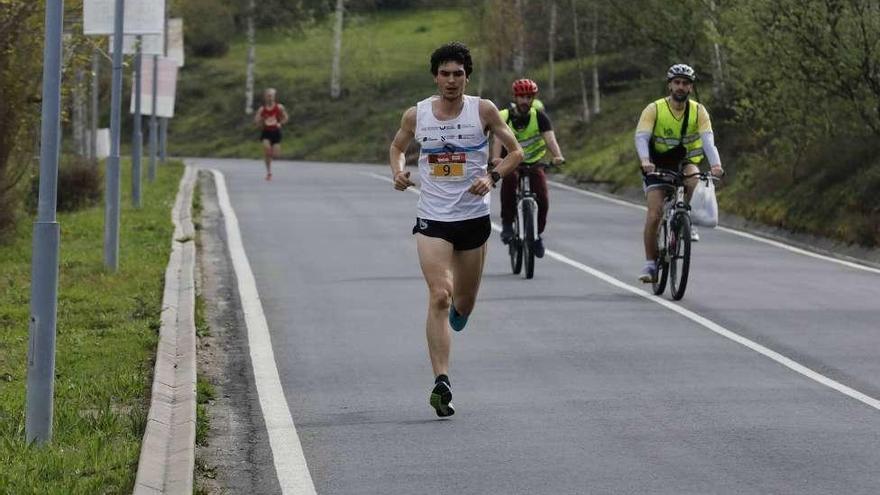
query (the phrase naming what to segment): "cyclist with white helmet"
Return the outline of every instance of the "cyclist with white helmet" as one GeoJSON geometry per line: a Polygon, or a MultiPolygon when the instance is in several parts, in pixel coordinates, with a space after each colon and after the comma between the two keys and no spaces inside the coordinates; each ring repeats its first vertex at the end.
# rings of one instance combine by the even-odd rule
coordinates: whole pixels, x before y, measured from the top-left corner
{"type": "MultiPolygon", "coordinates": [[[[512,85],[514,101],[499,113],[514,134],[524,152],[523,165],[534,165],[545,162],[544,157],[549,149],[552,156],[552,165],[559,165],[565,161],[556,139],[551,121],[544,111],[542,103],[536,99],[539,87],[532,79],[517,79],[512,85]]],[[[549,206],[548,191],[545,173],[541,166],[527,168],[531,181],[531,191],[535,193],[538,206],[538,233],[539,237],[534,246],[536,256],[540,258],[544,255],[543,239],[539,236],[544,232],[549,206]]],[[[503,178],[501,194],[502,240],[506,245],[513,238],[513,224],[516,213],[516,190],[519,179],[519,171],[514,171],[503,178]]],[[[502,154],[502,142],[496,139],[493,143],[491,156],[493,163],[500,162],[502,154]]]]}
{"type": "MultiPolygon", "coordinates": [[[[655,280],[657,273],[656,261],[658,256],[657,233],[662,216],[662,210],[667,191],[674,186],[667,179],[648,175],[658,168],[676,169],[683,160],[686,164],[681,173],[688,175],[700,172],[698,166],[704,159],[708,160],[713,176],[720,177],[724,173],[714,139],[710,118],[705,107],[690,97],[696,77],[694,69],[686,64],[675,64],[668,69],[666,76],[669,95],[651,103],[642,111],[635,135],[635,144],[640,159],[648,210],[644,230],[644,242],[646,261],[639,278],[643,283],[650,283],[655,280]]],[[[685,182],[686,196],[689,201],[698,180],[695,176],[685,182]]],[[[696,242],[699,238],[694,228],[691,239],[696,242]]]]}

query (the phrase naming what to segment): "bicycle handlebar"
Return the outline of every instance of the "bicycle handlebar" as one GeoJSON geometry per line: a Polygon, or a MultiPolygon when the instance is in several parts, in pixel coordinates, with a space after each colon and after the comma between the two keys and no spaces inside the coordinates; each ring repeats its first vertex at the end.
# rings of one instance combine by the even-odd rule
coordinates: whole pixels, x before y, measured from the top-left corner
{"type": "Polygon", "coordinates": [[[555,164],[551,162],[537,162],[528,164],[524,163],[520,163],[516,168],[537,168],[539,167],[547,169],[555,167],[560,167],[567,162],[564,161],[558,164],[555,164]]]}
{"type": "Polygon", "coordinates": [[[700,172],[689,174],[683,174],[675,171],[660,169],[645,175],[647,176],[662,177],[666,176],[676,179],[686,179],[694,177],[699,177],[699,179],[704,181],[711,180],[718,182],[720,182],[721,178],[715,176],[708,172],[700,172]]]}

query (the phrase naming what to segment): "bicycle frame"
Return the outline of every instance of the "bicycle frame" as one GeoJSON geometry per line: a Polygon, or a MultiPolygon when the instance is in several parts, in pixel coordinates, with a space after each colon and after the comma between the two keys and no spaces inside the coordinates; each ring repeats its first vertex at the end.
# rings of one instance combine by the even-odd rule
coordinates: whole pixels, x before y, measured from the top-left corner
{"type": "Polygon", "coordinates": [[[520,232],[520,226],[525,225],[525,204],[529,202],[529,208],[533,226],[538,226],[538,207],[536,199],[530,188],[530,178],[529,173],[521,172],[519,178],[519,182],[516,195],[517,201],[517,225],[515,233],[516,237],[524,241],[531,241],[533,242],[537,240],[537,228],[532,229],[531,235],[531,239],[526,239],[522,238],[522,232],[520,232]]]}
{"type": "Polygon", "coordinates": [[[657,262],[658,273],[656,280],[652,283],[654,294],[659,295],[663,293],[669,279],[673,300],[680,300],[684,295],[687,286],[688,276],[690,270],[691,238],[690,207],[685,200],[685,181],[690,178],[697,177],[702,181],[719,180],[706,173],[683,174],[679,171],[658,170],[650,175],[673,178],[671,185],[675,188],[672,192],[668,192],[664,201],[662,217],[657,239],[659,256],[657,262]]]}
{"type": "Polygon", "coordinates": [[[535,193],[531,189],[531,180],[530,167],[547,166],[543,164],[523,165],[518,166],[519,176],[515,193],[516,203],[516,215],[514,223],[514,235],[509,244],[509,252],[511,263],[511,268],[514,274],[522,273],[524,278],[531,279],[534,275],[534,263],[535,259],[534,246],[539,239],[538,228],[538,204],[535,193]]]}

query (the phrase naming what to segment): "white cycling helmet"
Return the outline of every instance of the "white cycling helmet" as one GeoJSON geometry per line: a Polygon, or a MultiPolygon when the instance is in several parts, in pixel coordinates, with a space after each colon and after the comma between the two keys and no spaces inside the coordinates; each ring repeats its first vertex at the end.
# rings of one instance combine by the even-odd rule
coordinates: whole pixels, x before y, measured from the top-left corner
{"type": "Polygon", "coordinates": [[[669,81],[676,77],[682,77],[687,79],[692,82],[695,80],[696,76],[694,69],[688,65],[684,64],[675,64],[670,67],[667,72],[667,81],[669,81]]]}

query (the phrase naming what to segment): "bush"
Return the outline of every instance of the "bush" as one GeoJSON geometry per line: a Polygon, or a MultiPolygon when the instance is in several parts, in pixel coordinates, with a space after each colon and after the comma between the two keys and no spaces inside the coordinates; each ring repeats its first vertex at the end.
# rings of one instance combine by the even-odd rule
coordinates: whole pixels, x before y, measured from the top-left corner
{"type": "Polygon", "coordinates": [[[187,35],[184,41],[194,55],[205,57],[220,57],[228,51],[230,38],[235,35],[235,28],[233,12],[227,3],[217,0],[189,0],[182,2],[181,9],[187,28],[187,35]]]}
{"type": "Polygon", "coordinates": [[[20,202],[16,196],[12,194],[0,194],[0,245],[9,241],[15,231],[17,217],[16,213],[18,209],[20,202]]]}
{"type": "MultiPolygon", "coordinates": [[[[101,201],[103,193],[103,175],[96,162],[77,156],[64,157],[59,168],[57,190],[57,211],[73,211],[93,206],[101,201]]],[[[34,176],[31,185],[31,193],[28,198],[28,205],[33,212],[37,210],[39,195],[39,176],[34,176]]]]}

